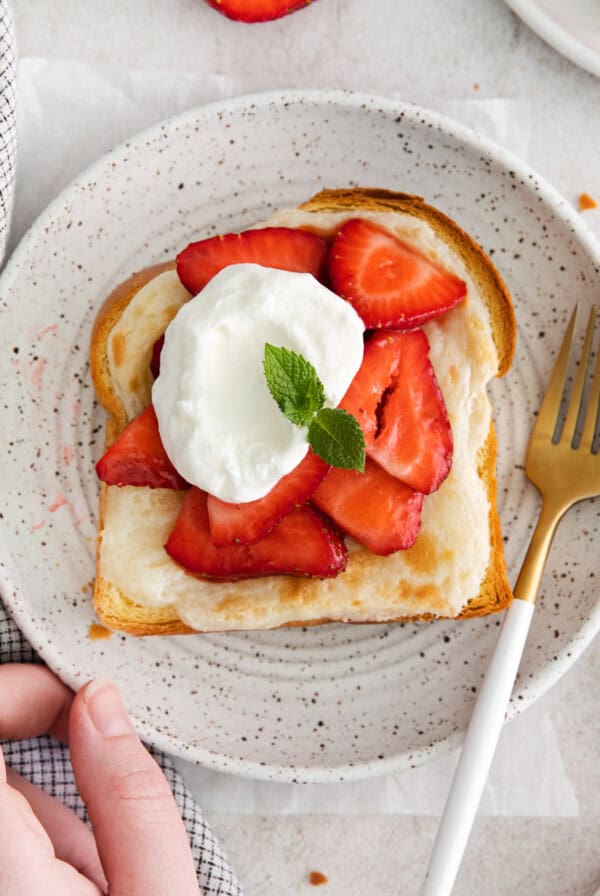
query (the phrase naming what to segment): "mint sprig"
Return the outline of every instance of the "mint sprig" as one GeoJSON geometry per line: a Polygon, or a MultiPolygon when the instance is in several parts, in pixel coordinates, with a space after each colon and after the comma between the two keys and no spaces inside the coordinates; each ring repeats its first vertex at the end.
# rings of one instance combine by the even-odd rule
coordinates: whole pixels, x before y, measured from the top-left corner
{"type": "Polygon", "coordinates": [[[342,409],[325,407],[325,392],[314,366],[302,356],[282,346],[278,348],[266,342],[263,365],[267,384],[271,394],[282,412],[295,425],[308,427],[308,441],[314,452],[330,465],[341,468],[358,470],[364,473],[365,459],[365,442],[363,433],[357,419],[342,409]]]}
{"type": "Polygon", "coordinates": [[[264,369],[269,389],[280,409],[291,422],[300,426],[308,426],[319,409],[323,406],[325,399],[323,386],[318,377],[313,365],[300,355],[283,347],[278,348],[266,342],[264,356],[264,369]]]}
{"type": "Polygon", "coordinates": [[[342,409],[323,408],[316,413],[309,427],[308,440],[315,453],[328,463],[335,467],[347,469],[355,469],[364,472],[365,462],[365,439],[361,428],[355,417],[342,409]]]}

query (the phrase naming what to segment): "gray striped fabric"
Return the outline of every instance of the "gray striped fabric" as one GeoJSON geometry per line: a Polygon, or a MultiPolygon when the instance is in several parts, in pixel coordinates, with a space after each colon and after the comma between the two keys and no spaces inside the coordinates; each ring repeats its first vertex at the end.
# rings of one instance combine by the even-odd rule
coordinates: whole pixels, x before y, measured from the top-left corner
{"type": "MultiPolygon", "coordinates": [[[[200,891],[207,896],[243,896],[243,891],[220,846],[202,816],[201,811],[168,757],[156,751],[151,751],[170,784],[187,830],[196,864],[200,891]]],[[[0,261],[4,258],[12,208],[15,177],[16,137],[15,113],[16,97],[16,67],[14,34],[7,0],[0,0],[0,261]]],[[[50,737],[42,737],[32,740],[13,742],[2,742],[3,753],[8,764],[37,785],[60,800],[87,821],[85,807],[77,791],[67,748],[50,737]]],[[[41,662],[4,608],[0,595],[0,663],[17,662],[41,662]]]]}

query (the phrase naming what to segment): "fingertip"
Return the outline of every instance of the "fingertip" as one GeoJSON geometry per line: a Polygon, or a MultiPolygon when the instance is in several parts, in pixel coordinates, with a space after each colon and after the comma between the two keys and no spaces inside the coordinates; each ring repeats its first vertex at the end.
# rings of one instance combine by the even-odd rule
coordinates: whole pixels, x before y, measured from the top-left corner
{"type": "Polygon", "coordinates": [[[66,743],[68,737],[68,717],[74,695],[67,686],[45,666],[35,664],[15,663],[7,663],[0,666],[0,693],[3,699],[0,703],[0,739],[22,739],[48,733],[66,743]]]}
{"type": "Polygon", "coordinates": [[[99,734],[106,738],[116,737],[134,733],[135,729],[127,712],[116,684],[113,679],[102,677],[89,682],[82,696],[86,708],[91,720],[99,734]]]}
{"type": "Polygon", "coordinates": [[[75,698],[71,712],[70,725],[70,739],[81,734],[84,730],[102,738],[107,738],[135,734],[135,728],[126,710],[117,684],[113,678],[106,676],[101,676],[88,682],[80,689],[75,698]]]}

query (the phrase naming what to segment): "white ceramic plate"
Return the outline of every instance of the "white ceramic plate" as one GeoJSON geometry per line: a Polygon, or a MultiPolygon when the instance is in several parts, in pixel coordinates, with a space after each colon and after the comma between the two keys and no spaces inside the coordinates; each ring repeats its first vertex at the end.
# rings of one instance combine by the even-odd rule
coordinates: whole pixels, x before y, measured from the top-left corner
{"type": "MultiPolygon", "coordinates": [[[[357,627],[338,625],[260,633],[139,639],[114,634],[107,642],[89,639],[97,488],[93,467],[102,447],[104,415],[94,402],[87,361],[90,329],[95,313],[110,289],[134,270],[170,257],[192,238],[247,226],[279,207],[295,205],[324,186],[378,186],[418,193],[454,217],[493,255],[515,297],[520,343],[513,372],[493,388],[500,442],[499,501],[512,577],[528,541],[537,506],[536,494],[523,478],[522,463],[532,419],[574,299],[589,305],[598,287],[598,249],[566,202],[510,154],[437,115],[387,99],[336,92],[265,93],[208,106],[151,129],[97,162],[53,202],[22,242],[0,280],[0,381],[2,385],[0,565],[2,591],[19,625],[51,667],[73,688],[102,673],[117,677],[142,737],[158,747],[221,770],[280,780],[330,781],[365,776],[422,763],[461,738],[498,632],[498,616],[467,622],[357,627]]],[[[568,515],[557,539],[510,712],[515,712],[540,696],[574,661],[599,627],[597,562],[598,503],[587,502],[568,515]]]]}
{"type": "Polygon", "coordinates": [[[576,64],[600,78],[600,5],[597,0],[505,0],[514,12],[540,37],[561,54],[576,64]]]}

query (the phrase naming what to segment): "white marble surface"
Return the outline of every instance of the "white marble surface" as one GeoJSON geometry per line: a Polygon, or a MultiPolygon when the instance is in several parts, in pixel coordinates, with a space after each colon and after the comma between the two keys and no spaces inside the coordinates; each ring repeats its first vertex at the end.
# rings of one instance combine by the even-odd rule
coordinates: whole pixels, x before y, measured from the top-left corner
{"type": "MultiPolygon", "coordinates": [[[[500,0],[421,0],[318,0],[306,10],[274,23],[246,27],[221,17],[200,0],[101,0],[14,0],[19,54],[30,75],[19,83],[31,85],[31,70],[45,62],[82,63],[81,72],[98,65],[121,85],[121,116],[116,127],[99,101],[93,134],[88,124],[73,131],[72,118],[59,116],[51,135],[40,130],[31,114],[21,124],[21,152],[12,246],[55,191],[75,173],[69,166],[86,164],[114,142],[181,107],[183,90],[195,101],[270,87],[343,87],[386,93],[451,113],[490,132],[489,109],[494,108],[495,137],[521,154],[573,203],[584,190],[600,201],[600,81],[563,59],[525,27],[500,0]],[[54,171],[43,165],[45,141],[79,144],[54,171]],[[133,71],[155,78],[154,98],[135,111],[133,71]]],[[[520,894],[591,896],[600,884],[600,746],[598,682],[600,652],[597,640],[559,684],[530,710],[505,729],[486,795],[455,891],[458,896],[520,894]]],[[[245,782],[218,782],[190,768],[184,769],[251,896],[315,892],[307,882],[310,869],[322,870],[329,879],[324,894],[416,894],[425,868],[453,759],[449,758],[424,769],[403,773],[393,783],[397,806],[381,799],[381,784],[355,792],[317,788],[310,794],[277,791],[275,784],[252,790],[252,803],[245,782]]],[[[586,213],[586,220],[600,238],[600,211],[586,213]]],[[[94,107],[97,86],[90,78],[88,114],[94,107]]],[[[66,90],[60,99],[66,108],[77,93],[66,90]]]]}

